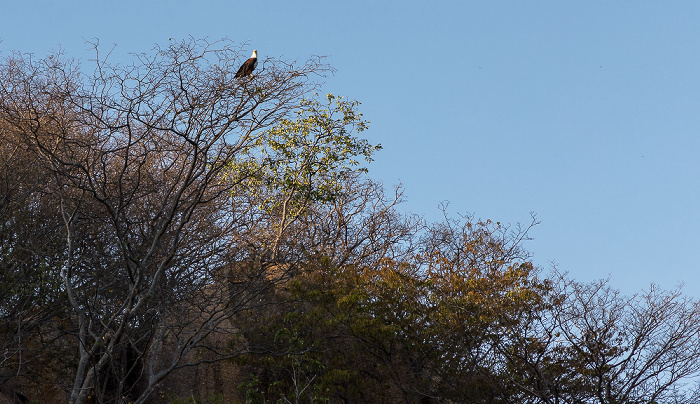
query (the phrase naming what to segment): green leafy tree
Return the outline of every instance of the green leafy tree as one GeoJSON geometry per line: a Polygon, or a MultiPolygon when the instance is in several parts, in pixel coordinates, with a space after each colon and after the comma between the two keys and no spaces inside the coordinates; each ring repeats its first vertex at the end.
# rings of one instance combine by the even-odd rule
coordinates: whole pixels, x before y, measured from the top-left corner
{"type": "Polygon", "coordinates": [[[519,246],[527,229],[514,232],[489,222],[469,222],[462,225],[454,220],[428,228],[419,244],[421,253],[404,256],[403,262],[384,258],[372,266],[336,265],[328,258],[318,260],[291,282],[287,299],[295,303],[281,308],[281,312],[264,318],[262,328],[250,333],[252,341],[266,347],[256,361],[249,357],[248,365],[258,369],[257,381],[265,380],[264,387],[290,383],[281,375],[266,379],[260,377],[274,367],[290,366],[279,353],[286,352],[321,363],[314,374],[318,389],[346,402],[416,402],[429,399],[478,402],[507,402],[518,395],[502,372],[506,364],[498,350],[504,330],[517,324],[549,290],[548,283],[537,280],[536,272],[519,246]],[[302,336],[306,349],[301,350],[287,339],[270,339],[281,331],[283,335],[302,336]]]}
{"type": "Polygon", "coordinates": [[[371,145],[367,140],[354,136],[365,130],[369,124],[357,110],[359,103],[328,94],[325,105],[315,99],[302,99],[294,112],[294,119],[282,119],[273,127],[268,129],[246,148],[246,156],[231,163],[229,176],[240,184],[233,192],[248,195],[260,212],[274,219],[270,226],[274,233],[272,249],[274,256],[266,258],[274,261],[280,244],[287,229],[302,216],[309,213],[310,206],[332,202],[344,194],[357,191],[347,186],[350,179],[366,171],[360,160],[370,162],[375,151],[381,149],[381,145],[371,145]]]}

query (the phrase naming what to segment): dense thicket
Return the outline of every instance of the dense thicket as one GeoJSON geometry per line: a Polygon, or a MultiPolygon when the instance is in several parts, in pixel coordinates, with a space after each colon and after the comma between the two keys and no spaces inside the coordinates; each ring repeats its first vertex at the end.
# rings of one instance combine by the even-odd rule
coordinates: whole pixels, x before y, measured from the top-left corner
{"type": "Polygon", "coordinates": [[[265,319],[248,336],[261,346],[260,354],[239,359],[251,374],[241,388],[253,399],[289,402],[367,402],[564,403],[694,403],[699,398],[695,380],[699,370],[700,311],[697,302],[683,297],[678,290],[665,292],[653,287],[646,293],[626,298],[602,281],[583,285],[555,272],[546,277],[533,267],[521,245],[527,229],[512,231],[490,222],[478,222],[468,217],[462,222],[451,220],[425,229],[418,244],[417,253],[399,260],[383,259],[370,266],[337,266],[325,258],[310,263],[303,273],[278,293],[277,298],[294,302],[257,314],[265,319]]]}
{"type": "Polygon", "coordinates": [[[696,301],[654,287],[640,296],[624,297],[603,283],[583,284],[534,268],[523,246],[529,228],[513,228],[467,216],[433,223],[399,212],[401,189],[390,192],[367,177],[361,163],[380,148],[357,136],[368,126],[354,102],[335,96],[318,97],[316,78],[330,70],[317,59],[300,64],[272,59],[261,61],[253,77],[234,78],[238,65],[245,59],[231,42],[183,41],[135,57],[129,65],[112,64],[97,52],[92,72],[59,54],[38,60],[17,53],[3,59],[0,70],[0,396],[55,402],[143,403],[214,398],[252,402],[404,402],[567,403],[698,402],[692,379],[700,373],[700,307],[696,301]],[[238,370],[224,383],[241,387],[235,397],[223,390],[196,397],[188,380],[173,379],[191,369],[214,368],[214,364],[238,370]]]}

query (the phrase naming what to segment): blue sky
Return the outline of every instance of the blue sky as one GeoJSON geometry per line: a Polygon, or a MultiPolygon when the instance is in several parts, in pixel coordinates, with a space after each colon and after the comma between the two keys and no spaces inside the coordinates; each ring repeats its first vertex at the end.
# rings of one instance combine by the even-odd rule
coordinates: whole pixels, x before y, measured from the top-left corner
{"type": "Polygon", "coordinates": [[[166,1],[0,1],[0,57],[15,49],[41,57],[60,47],[71,57],[89,59],[87,40],[98,38],[107,49],[115,44],[118,59],[130,52],[146,52],[171,38],[228,38],[265,57],[305,60],[311,55],[325,55],[338,72],[327,79],[324,91],[362,101],[361,111],[373,124],[363,135],[384,146],[369,171],[388,186],[402,182],[407,200],[403,209],[439,220],[438,203],[449,200],[451,212],[472,212],[476,217],[509,223],[527,222],[532,211],[542,223],[531,232],[534,239],[526,244],[537,264],[547,268],[553,260],[561,270],[582,281],[610,277],[612,285],[632,294],[653,282],[670,289],[683,281],[686,293],[700,298],[700,163],[700,2],[618,1],[557,2],[553,1],[166,1]]]}

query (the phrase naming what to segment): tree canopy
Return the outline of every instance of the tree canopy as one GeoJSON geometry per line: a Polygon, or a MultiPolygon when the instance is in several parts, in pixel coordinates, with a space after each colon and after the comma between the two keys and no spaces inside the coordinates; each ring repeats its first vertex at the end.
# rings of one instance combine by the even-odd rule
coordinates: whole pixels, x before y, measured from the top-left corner
{"type": "Polygon", "coordinates": [[[697,402],[699,390],[688,383],[700,374],[700,304],[677,290],[663,291],[653,286],[643,295],[623,296],[603,281],[585,284],[534,266],[525,245],[536,219],[521,227],[445,213],[444,221],[432,222],[401,211],[402,187],[389,190],[368,175],[366,166],[382,146],[361,137],[369,126],[356,101],[331,94],[318,96],[324,75],[333,70],[317,57],[301,63],[271,58],[262,59],[253,77],[234,77],[247,52],[231,41],[185,40],[135,56],[126,64],[113,63],[97,46],[89,68],[59,53],[40,59],[15,53],[0,62],[0,395],[39,402],[102,403],[151,403],[214,400],[250,402],[569,403],[697,402]],[[186,375],[207,370],[226,381],[202,391],[186,375]]]}

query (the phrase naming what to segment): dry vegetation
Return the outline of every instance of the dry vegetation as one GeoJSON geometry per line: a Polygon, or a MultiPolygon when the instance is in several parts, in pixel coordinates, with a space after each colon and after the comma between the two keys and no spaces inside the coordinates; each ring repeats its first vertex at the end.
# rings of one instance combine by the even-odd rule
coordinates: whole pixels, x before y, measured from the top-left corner
{"type": "Polygon", "coordinates": [[[91,71],[60,54],[37,60],[15,53],[0,63],[0,400],[51,403],[281,402],[382,403],[695,403],[700,397],[692,381],[700,371],[700,305],[679,292],[650,289],[648,293],[626,298],[602,282],[584,285],[555,272],[544,273],[533,266],[523,245],[530,227],[510,227],[465,216],[432,223],[400,213],[401,189],[389,191],[367,176],[362,165],[379,147],[358,136],[368,125],[357,109],[358,103],[329,95],[322,100],[314,93],[329,68],[316,59],[301,63],[264,59],[252,77],[233,77],[246,52],[229,42],[183,41],[135,57],[129,65],[112,64],[98,52],[91,71]]]}

